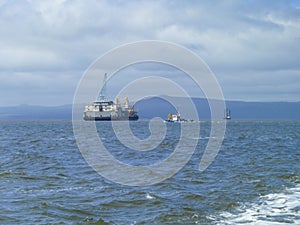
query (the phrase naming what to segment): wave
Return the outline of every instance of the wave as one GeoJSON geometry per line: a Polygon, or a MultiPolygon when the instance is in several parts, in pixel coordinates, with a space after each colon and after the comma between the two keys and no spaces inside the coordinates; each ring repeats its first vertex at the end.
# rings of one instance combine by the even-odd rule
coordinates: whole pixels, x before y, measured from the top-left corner
{"type": "Polygon", "coordinates": [[[268,224],[272,225],[275,224],[285,224],[289,223],[296,224],[300,224],[300,184],[292,188],[287,188],[280,193],[273,193],[263,196],[259,198],[257,203],[245,204],[239,206],[233,210],[235,212],[222,212],[218,218],[213,219],[218,222],[216,224],[268,224]]]}

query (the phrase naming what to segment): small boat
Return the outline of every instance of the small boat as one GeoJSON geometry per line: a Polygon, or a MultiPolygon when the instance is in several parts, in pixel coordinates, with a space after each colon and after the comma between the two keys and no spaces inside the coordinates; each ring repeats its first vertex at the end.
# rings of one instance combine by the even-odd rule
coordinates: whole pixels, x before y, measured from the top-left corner
{"type": "Polygon", "coordinates": [[[180,114],[178,113],[174,114],[170,113],[168,115],[168,120],[167,118],[166,122],[172,122],[172,123],[176,122],[180,122],[181,121],[180,114]]]}
{"type": "Polygon", "coordinates": [[[224,114],[224,119],[229,120],[231,119],[231,113],[230,109],[226,108],[224,114]]]}
{"type": "Polygon", "coordinates": [[[194,120],[189,120],[189,121],[185,119],[181,118],[180,113],[178,112],[175,114],[169,113],[168,115],[168,119],[164,121],[166,122],[173,123],[177,123],[190,122],[194,122],[194,120]]]}

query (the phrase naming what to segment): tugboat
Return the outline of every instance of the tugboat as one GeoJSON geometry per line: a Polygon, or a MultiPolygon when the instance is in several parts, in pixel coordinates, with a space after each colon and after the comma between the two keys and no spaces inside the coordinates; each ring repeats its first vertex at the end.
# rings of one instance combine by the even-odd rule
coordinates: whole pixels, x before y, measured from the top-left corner
{"type": "MultiPolygon", "coordinates": [[[[188,120],[181,118],[180,113],[179,114],[178,110],[176,114],[169,113],[168,116],[167,120],[165,120],[165,122],[176,123],[188,122],[188,120]]],[[[190,122],[193,122],[191,119],[190,122]]]]}
{"type": "Polygon", "coordinates": [[[107,74],[105,74],[104,79],[104,83],[99,96],[98,99],[91,104],[90,105],[86,105],[83,114],[83,119],[87,121],[100,121],[123,120],[137,120],[140,118],[139,117],[133,106],[131,106],[130,107],[128,98],[125,99],[125,103],[123,104],[119,103],[119,99],[117,98],[115,103],[112,101],[106,100],[105,94],[106,88],[107,78],[107,74]]]}
{"type": "Polygon", "coordinates": [[[179,113],[173,114],[169,113],[168,116],[168,120],[167,118],[166,122],[174,122],[172,123],[176,122],[180,122],[181,121],[180,116],[180,114],[179,113]]]}

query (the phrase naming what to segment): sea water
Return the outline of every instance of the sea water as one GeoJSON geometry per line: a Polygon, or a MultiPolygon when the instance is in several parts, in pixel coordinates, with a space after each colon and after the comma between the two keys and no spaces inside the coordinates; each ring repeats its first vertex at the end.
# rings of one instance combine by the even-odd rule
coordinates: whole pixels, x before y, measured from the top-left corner
{"type": "MultiPolygon", "coordinates": [[[[154,185],[139,187],[134,187],[118,184],[104,178],[94,171],[84,159],[76,144],[71,121],[0,121],[0,224],[288,224],[300,224],[300,121],[228,121],[226,133],[220,150],[212,164],[204,172],[199,172],[198,167],[210,135],[210,122],[201,122],[197,147],[189,162],[174,176],[154,185]]],[[[177,145],[180,137],[180,124],[167,124],[167,134],[153,154],[144,152],[135,153],[121,144],[117,139],[109,122],[96,122],[100,139],[115,158],[128,164],[139,165],[148,165],[168,157],[177,145]]],[[[138,138],[144,138],[150,135],[148,121],[132,121],[131,126],[132,131],[138,138]]]]}

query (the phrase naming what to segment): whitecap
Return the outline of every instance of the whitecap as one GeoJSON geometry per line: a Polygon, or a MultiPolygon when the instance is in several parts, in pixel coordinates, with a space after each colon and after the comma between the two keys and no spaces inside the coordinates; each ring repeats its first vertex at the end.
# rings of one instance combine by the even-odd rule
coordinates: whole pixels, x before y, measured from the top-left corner
{"type": "Polygon", "coordinates": [[[146,195],[146,199],[150,199],[148,200],[152,199],[154,199],[156,198],[148,193],[146,195]]]}
{"type": "Polygon", "coordinates": [[[300,219],[298,210],[294,210],[299,208],[300,204],[300,184],[294,188],[288,188],[280,193],[274,193],[262,196],[258,199],[258,203],[248,203],[238,206],[234,211],[239,213],[222,212],[220,216],[216,216],[217,224],[267,224],[265,225],[272,224],[284,224],[289,223],[300,224],[300,219]]]}

